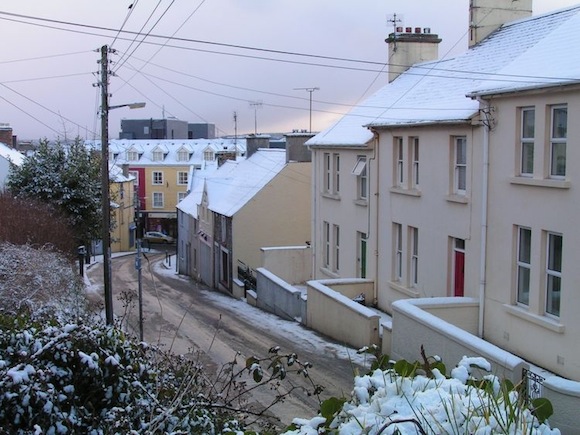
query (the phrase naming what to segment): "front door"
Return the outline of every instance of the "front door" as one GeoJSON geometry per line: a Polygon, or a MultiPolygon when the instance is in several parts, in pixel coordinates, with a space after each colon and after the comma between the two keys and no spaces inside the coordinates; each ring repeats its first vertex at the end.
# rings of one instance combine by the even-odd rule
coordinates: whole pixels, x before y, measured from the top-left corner
{"type": "Polygon", "coordinates": [[[464,295],[465,261],[465,241],[461,239],[455,239],[454,242],[453,260],[454,264],[454,281],[453,285],[455,297],[463,297],[464,295]]]}

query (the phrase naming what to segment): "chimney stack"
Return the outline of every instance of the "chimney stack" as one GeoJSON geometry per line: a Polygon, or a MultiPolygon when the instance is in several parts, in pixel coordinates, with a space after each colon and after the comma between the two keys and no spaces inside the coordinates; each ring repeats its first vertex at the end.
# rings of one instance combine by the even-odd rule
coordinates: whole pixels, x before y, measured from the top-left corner
{"type": "Polygon", "coordinates": [[[470,32],[469,43],[470,48],[484,39],[502,25],[509,22],[529,17],[532,15],[532,0],[470,0],[469,19],[469,28],[470,32]]]}
{"type": "Polygon", "coordinates": [[[269,148],[270,136],[268,135],[259,135],[251,134],[246,137],[246,158],[248,158],[255,153],[258,149],[263,148],[269,148]]]}
{"type": "Polygon", "coordinates": [[[413,27],[396,27],[395,32],[391,33],[385,41],[388,45],[389,57],[389,74],[388,79],[389,83],[396,79],[400,75],[414,64],[427,61],[436,60],[438,57],[438,45],[441,41],[437,34],[432,34],[430,28],[413,27]]]}

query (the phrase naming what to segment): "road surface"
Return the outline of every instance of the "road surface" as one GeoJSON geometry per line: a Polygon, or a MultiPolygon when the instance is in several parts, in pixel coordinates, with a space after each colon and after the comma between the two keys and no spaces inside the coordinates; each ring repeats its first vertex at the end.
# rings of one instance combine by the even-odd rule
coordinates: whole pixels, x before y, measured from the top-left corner
{"type": "MultiPolygon", "coordinates": [[[[239,355],[238,360],[242,365],[249,356],[266,357],[271,346],[279,346],[282,353],[296,352],[300,361],[313,363],[313,367],[308,371],[313,381],[325,387],[321,396],[322,400],[332,396],[349,397],[353,384],[354,373],[364,362],[355,351],[328,340],[294,322],[284,320],[208,288],[175,273],[175,256],[171,257],[173,269],[168,269],[165,254],[146,253],[148,260],[143,260],[142,278],[144,338],[147,342],[160,344],[167,350],[192,357],[201,354],[203,363],[210,372],[233,360],[234,356],[239,355]]],[[[139,331],[138,312],[138,282],[135,267],[135,255],[112,258],[112,284],[115,316],[138,335],[139,331]]],[[[269,410],[279,421],[279,427],[289,425],[294,417],[310,418],[317,414],[318,400],[300,390],[293,390],[291,396],[269,410]]],[[[87,274],[93,293],[102,296],[102,262],[88,267],[87,274]]],[[[265,406],[271,403],[273,393],[267,389],[252,396],[255,406],[265,406]]],[[[301,375],[288,376],[291,381],[312,389],[310,384],[301,375]]]]}

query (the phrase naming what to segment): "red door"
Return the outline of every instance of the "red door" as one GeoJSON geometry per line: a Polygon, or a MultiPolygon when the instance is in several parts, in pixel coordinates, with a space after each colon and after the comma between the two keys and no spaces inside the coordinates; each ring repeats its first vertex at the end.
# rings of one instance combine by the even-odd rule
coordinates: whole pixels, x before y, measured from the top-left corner
{"type": "Polygon", "coordinates": [[[465,254],[463,251],[455,250],[455,254],[454,265],[455,265],[454,272],[454,296],[459,297],[464,297],[464,272],[465,254]]]}

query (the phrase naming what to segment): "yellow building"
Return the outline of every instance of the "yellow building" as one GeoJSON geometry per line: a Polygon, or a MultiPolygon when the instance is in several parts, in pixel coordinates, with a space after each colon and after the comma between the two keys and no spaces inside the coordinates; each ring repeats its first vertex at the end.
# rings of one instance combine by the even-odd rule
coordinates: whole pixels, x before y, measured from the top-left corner
{"type": "Polygon", "coordinates": [[[134,178],[128,174],[127,167],[123,169],[116,166],[112,166],[110,172],[110,180],[111,216],[111,252],[123,252],[135,249],[136,226],[135,221],[134,192],[134,178]]]}

